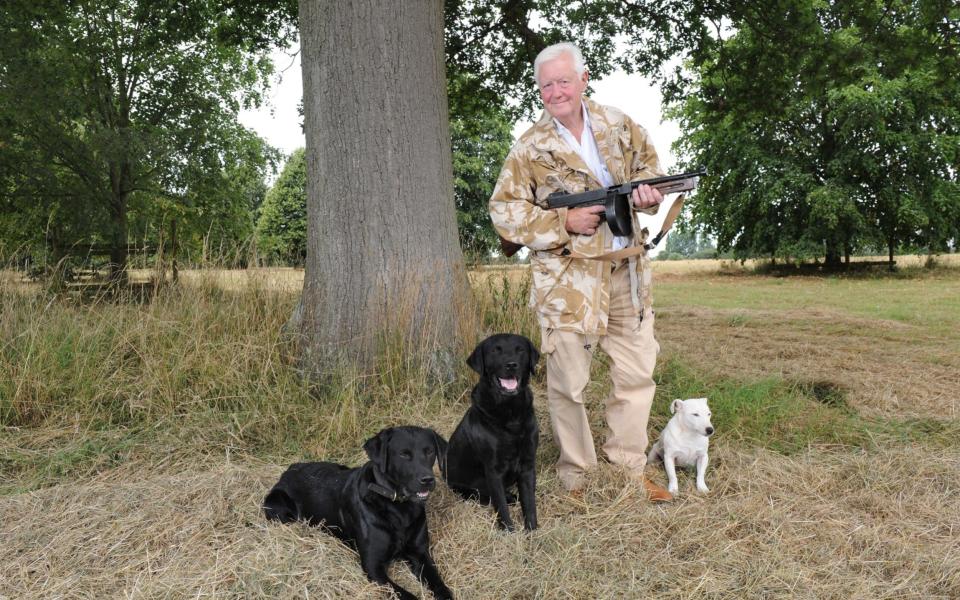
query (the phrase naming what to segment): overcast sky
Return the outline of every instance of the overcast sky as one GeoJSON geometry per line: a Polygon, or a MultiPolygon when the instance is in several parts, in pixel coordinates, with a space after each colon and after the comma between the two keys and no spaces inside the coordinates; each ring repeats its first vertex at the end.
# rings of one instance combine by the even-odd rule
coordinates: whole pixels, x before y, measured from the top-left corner
{"type": "MultiPolygon", "coordinates": [[[[300,69],[300,53],[293,57],[279,50],[273,57],[276,70],[275,83],[267,99],[267,104],[259,110],[241,112],[240,122],[255,131],[272,145],[288,154],[305,144],[297,108],[302,96],[302,81],[300,69]]],[[[616,106],[625,112],[635,121],[647,129],[658,151],[663,168],[669,173],[674,172],[675,160],[670,147],[679,135],[679,129],[673,121],[662,122],[660,91],[645,78],[638,75],[630,75],[619,71],[591,83],[594,93],[591,97],[600,103],[616,106]]],[[[648,226],[653,233],[659,231],[663,218],[651,217],[648,226]]],[[[514,129],[514,136],[520,135],[532,122],[519,122],[514,129]]]]}

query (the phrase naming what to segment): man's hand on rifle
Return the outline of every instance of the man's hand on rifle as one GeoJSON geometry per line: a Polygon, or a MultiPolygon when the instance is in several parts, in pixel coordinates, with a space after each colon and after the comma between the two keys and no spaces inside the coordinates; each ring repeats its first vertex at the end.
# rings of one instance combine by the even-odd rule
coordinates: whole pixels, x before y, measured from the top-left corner
{"type": "Polygon", "coordinates": [[[659,204],[663,201],[663,196],[659,189],[646,185],[640,185],[633,190],[632,198],[634,207],[638,209],[644,209],[652,207],[659,204]]]}
{"type": "MultiPolygon", "coordinates": [[[[586,235],[594,235],[604,218],[605,207],[601,205],[590,206],[568,209],[565,226],[568,232],[586,235]]],[[[632,191],[632,203],[636,209],[646,209],[660,204],[664,198],[662,193],[656,188],[646,185],[640,185],[632,191]]]]}
{"type": "Polygon", "coordinates": [[[569,209],[567,213],[565,227],[568,232],[586,235],[591,235],[595,234],[602,220],[605,209],[603,205],[589,206],[569,209]]]}

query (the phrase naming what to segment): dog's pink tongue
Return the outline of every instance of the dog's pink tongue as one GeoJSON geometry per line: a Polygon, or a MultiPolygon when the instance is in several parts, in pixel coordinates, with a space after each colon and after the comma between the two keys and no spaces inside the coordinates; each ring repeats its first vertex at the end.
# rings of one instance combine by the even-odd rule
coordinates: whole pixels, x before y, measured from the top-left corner
{"type": "Polygon", "coordinates": [[[500,378],[499,380],[502,387],[508,390],[513,390],[517,388],[518,382],[516,378],[512,378],[506,379],[500,378]]]}

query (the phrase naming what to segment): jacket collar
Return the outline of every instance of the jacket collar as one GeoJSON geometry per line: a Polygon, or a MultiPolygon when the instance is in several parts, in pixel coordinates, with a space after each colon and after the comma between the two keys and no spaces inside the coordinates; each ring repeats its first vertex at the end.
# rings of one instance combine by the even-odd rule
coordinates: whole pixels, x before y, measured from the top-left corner
{"type": "Polygon", "coordinates": [[[584,101],[590,115],[591,125],[599,153],[615,182],[622,181],[622,177],[626,177],[626,173],[622,173],[618,165],[623,166],[621,161],[612,160],[611,149],[619,143],[618,139],[622,128],[622,122],[611,121],[609,112],[601,105],[586,97],[584,101]]]}
{"type": "MultiPolygon", "coordinates": [[[[545,109],[533,127],[533,147],[541,152],[550,154],[555,160],[559,160],[575,171],[583,173],[589,176],[593,182],[593,187],[601,187],[600,183],[589,169],[577,152],[566,144],[558,131],[553,118],[545,109]]],[[[611,128],[602,106],[588,98],[584,96],[583,101],[589,115],[590,126],[597,144],[599,153],[611,174],[617,179],[619,173],[611,167],[613,163],[610,156],[608,139],[611,133],[611,128]]]]}

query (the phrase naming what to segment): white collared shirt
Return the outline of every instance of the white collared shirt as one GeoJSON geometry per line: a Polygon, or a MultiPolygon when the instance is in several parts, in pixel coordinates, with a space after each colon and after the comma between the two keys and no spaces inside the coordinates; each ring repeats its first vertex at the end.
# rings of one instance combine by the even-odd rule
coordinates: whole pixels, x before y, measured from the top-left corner
{"type": "MultiPolygon", "coordinates": [[[[612,186],[614,181],[605,164],[600,154],[593,134],[588,110],[584,102],[581,102],[584,125],[580,140],[576,139],[570,130],[565,127],[558,119],[554,118],[553,120],[561,136],[568,145],[580,156],[591,172],[604,187],[612,186]]],[[[613,242],[613,250],[618,250],[629,245],[628,237],[616,236],[613,242]]]]}

